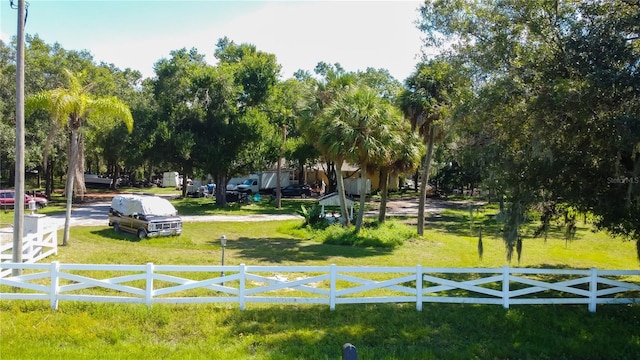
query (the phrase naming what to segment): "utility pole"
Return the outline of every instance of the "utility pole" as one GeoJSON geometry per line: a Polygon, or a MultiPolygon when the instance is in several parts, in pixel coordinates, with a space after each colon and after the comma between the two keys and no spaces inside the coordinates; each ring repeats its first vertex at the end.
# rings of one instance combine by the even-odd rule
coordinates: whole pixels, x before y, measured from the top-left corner
{"type": "MultiPolygon", "coordinates": [[[[24,111],[24,74],[25,36],[24,32],[25,24],[25,0],[18,0],[17,28],[16,71],[16,127],[15,184],[13,243],[12,261],[15,263],[22,263],[22,246],[24,230],[25,178],[25,139],[24,130],[25,126],[24,111]]],[[[12,271],[13,276],[20,276],[23,269],[17,268],[12,271]]]]}

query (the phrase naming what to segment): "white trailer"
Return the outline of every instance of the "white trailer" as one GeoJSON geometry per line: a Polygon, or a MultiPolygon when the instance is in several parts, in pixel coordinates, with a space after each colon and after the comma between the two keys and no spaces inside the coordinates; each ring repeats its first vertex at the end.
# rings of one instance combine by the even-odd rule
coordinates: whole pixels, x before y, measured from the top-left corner
{"type": "MultiPolygon", "coordinates": [[[[249,175],[249,178],[242,184],[238,185],[237,190],[241,192],[251,193],[270,192],[277,187],[277,171],[265,171],[258,173],[249,175]]],[[[282,170],[280,176],[280,184],[281,188],[289,185],[290,181],[291,171],[287,170],[282,170]]]]}
{"type": "Polygon", "coordinates": [[[181,189],[181,185],[179,173],[177,172],[164,172],[163,175],[162,183],[162,187],[169,188],[174,188],[177,190],[181,189]]]}
{"type": "MultiPolygon", "coordinates": [[[[361,188],[361,178],[348,178],[344,180],[345,194],[359,196],[361,188]]],[[[371,183],[370,179],[366,179],[366,194],[369,194],[371,191],[371,183]]]]}

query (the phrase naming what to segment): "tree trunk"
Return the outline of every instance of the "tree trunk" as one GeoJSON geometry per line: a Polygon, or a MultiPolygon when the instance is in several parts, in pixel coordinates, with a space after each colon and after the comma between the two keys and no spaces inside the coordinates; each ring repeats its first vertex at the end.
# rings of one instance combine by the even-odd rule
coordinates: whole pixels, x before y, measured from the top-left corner
{"type": "Polygon", "coordinates": [[[216,186],[216,196],[215,194],[216,199],[215,201],[216,205],[220,206],[221,207],[226,207],[227,204],[226,199],[226,185],[227,179],[225,175],[218,175],[213,178],[215,178],[216,186]]]}
{"type": "Polygon", "coordinates": [[[344,182],[342,176],[341,168],[342,160],[335,167],[336,179],[337,191],[339,198],[340,205],[341,211],[341,215],[344,219],[344,224],[346,227],[350,227],[350,219],[347,208],[346,203],[346,198],[344,188],[344,182]]]}
{"type": "Polygon", "coordinates": [[[304,162],[300,161],[298,163],[298,174],[297,178],[298,180],[298,184],[307,184],[307,174],[305,170],[304,162]]]}
{"type": "Polygon", "coordinates": [[[53,185],[54,181],[54,167],[55,163],[53,159],[49,158],[45,164],[45,193],[47,198],[50,199],[54,189],[53,185]]]}
{"type": "Polygon", "coordinates": [[[276,194],[275,203],[276,209],[281,209],[281,203],[282,205],[281,196],[281,158],[278,158],[277,166],[276,171],[276,194]]]}
{"type": "Polygon", "coordinates": [[[381,224],[386,221],[386,210],[388,195],[388,189],[389,173],[386,169],[382,169],[380,173],[380,182],[381,180],[380,189],[380,196],[381,196],[379,212],[378,221],[381,224]]]}
{"type": "Polygon", "coordinates": [[[367,178],[364,169],[366,169],[366,163],[361,164],[360,177],[360,181],[361,185],[360,192],[359,207],[358,216],[356,222],[355,234],[358,234],[362,227],[364,222],[364,214],[367,188],[366,187],[367,178]]]}
{"type": "Polygon", "coordinates": [[[11,184],[13,184],[15,187],[15,167],[13,167],[9,172],[9,179],[8,183],[11,184]]]}
{"type": "Polygon", "coordinates": [[[276,177],[277,175],[276,184],[276,208],[281,209],[282,202],[281,201],[282,196],[281,193],[281,174],[282,164],[285,159],[283,154],[287,136],[287,128],[284,123],[282,126],[282,143],[278,159],[277,166],[277,170],[276,177]]]}
{"type": "Polygon", "coordinates": [[[76,155],[74,158],[75,163],[74,167],[75,171],[75,190],[79,195],[82,201],[86,192],[85,180],[84,177],[85,167],[84,140],[79,131],[79,129],[76,129],[76,155]]]}
{"type": "Polygon", "coordinates": [[[77,159],[76,158],[78,150],[78,128],[71,128],[71,141],[69,162],[68,166],[66,186],[66,208],[64,229],[62,246],[67,246],[69,238],[71,213],[73,197],[73,192],[75,180],[76,164],[77,159]]]}
{"type": "Polygon", "coordinates": [[[181,183],[181,196],[182,198],[186,198],[187,190],[187,180],[189,177],[191,172],[191,167],[188,168],[184,167],[180,170],[183,175],[181,183]]]}
{"type": "Polygon", "coordinates": [[[327,162],[327,170],[326,174],[328,181],[328,189],[327,193],[331,193],[336,192],[338,191],[337,187],[337,183],[336,168],[335,163],[331,162],[327,162]]]}
{"type": "Polygon", "coordinates": [[[420,185],[420,198],[419,203],[418,216],[417,231],[419,236],[424,235],[425,211],[426,195],[426,191],[429,178],[430,169],[433,152],[435,134],[435,130],[431,124],[428,144],[427,153],[424,166],[423,172],[422,181],[420,185]]]}
{"type": "Polygon", "coordinates": [[[118,166],[114,166],[112,171],[108,172],[111,174],[111,184],[110,182],[109,189],[112,190],[116,190],[117,188],[117,180],[120,174],[119,173],[119,168],[118,166]]]}

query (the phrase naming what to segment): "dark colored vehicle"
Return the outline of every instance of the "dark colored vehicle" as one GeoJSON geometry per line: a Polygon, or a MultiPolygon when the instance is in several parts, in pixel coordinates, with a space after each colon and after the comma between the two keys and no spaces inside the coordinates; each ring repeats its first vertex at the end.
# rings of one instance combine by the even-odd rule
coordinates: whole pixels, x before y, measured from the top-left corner
{"type": "MultiPolygon", "coordinates": [[[[305,184],[291,184],[281,189],[281,195],[284,197],[292,197],[299,196],[305,198],[311,196],[312,191],[311,187],[305,184]]],[[[275,190],[274,193],[275,195],[275,190]]]]}
{"type": "MultiPolygon", "coordinates": [[[[0,207],[5,208],[13,208],[15,200],[15,190],[0,190],[0,207]]],[[[47,206],[48,202],[47,198],[40,197],[36,197],[25,194],[25,200],[24,204],[26,208],[31,200],[34,200],[38,209],[47,206]]]]}

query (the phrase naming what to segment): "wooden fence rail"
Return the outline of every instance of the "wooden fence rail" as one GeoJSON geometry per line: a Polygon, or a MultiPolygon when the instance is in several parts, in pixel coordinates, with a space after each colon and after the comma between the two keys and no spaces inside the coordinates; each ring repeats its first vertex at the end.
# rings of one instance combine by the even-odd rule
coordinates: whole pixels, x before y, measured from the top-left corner
{"type": "Polygon", "coordinates": [[[586,304],[590,312],[595,312],[597,304],[625,304],[640,303],[640,270],[556,269],[512,268],[507,266],[500,268],[424,268],[420,265],[409,267],[299,266],[191,266],[169,265],[70,264],[52,263],[22,264],[5,262],[0,264],[0,284],[0,300],[48,300],[52,309],[57,309],[60,301],[84,301],[152,304],[157,303],[237,303],[242,311],[248,303],[296,304],[326,304],[333,310],[339,304],[390,303],[415,303],[419,312],[426,303],[496,304],[508,309],[511,305],[528,304],[586,304]],[[19,276],[8,276],[15,267],[25,272],[19,276]]]}

